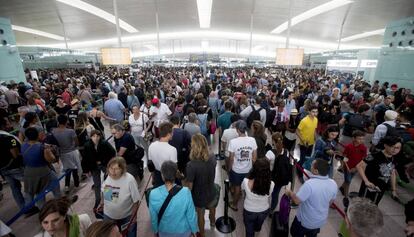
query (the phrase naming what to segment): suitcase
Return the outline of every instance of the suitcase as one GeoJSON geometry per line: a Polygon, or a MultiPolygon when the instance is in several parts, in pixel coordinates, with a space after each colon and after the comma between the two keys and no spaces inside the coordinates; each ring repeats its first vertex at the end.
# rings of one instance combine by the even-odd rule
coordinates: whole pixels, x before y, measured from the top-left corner
{"type": "Polygon", "coordinates": [[[280,223],[279,219],[279,212],[274,212],[271,224],[270,237],[288,237],[289,235],[289,223],[283,224],[280,223]]]}

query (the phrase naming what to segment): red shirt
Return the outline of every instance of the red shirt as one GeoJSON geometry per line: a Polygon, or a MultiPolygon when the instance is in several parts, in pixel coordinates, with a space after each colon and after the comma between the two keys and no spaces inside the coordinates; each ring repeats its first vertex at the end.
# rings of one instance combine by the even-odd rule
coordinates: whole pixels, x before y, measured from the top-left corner
{"type": "Polygon", "coordinates": [[[345,145],[345,148],[343,153],[346,158],[347,156],[348,160],[347,164],[349,168],[350,169],[351,169],[357,166],[359,162],[361,162],[366,156],[367,158],[367,147],[363,144],[356,146],[352,143],[345,145]]]}

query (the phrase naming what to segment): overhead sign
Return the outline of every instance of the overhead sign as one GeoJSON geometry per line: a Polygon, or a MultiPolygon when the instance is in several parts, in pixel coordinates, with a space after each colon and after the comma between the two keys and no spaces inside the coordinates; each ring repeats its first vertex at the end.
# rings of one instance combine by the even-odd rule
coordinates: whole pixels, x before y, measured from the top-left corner
{"type": "Polygon", "coordinates": [[[304,53],[304,49],[281,48],[280,48],[277,48],[276,55],[276,64],[279,65],[302,65],[303,63],[304,53]]]}
{"type": "Polygon", "coordinates": [[[131,64],[131,53],[129,48],[101,48],[102,61],[103,65],[127,65],[131,64]]]}
{"type": "Polygon", "coordinates": [[[358,65],[358,60],[328,60],[327,63],[327,67],[347,68],[356,68],[358,65]]]}
{"type": "Polygon", "coordinates": [[[378,60],[361,60],[360,67],[363,68],[376,68],[377,66],[378,60]]]}

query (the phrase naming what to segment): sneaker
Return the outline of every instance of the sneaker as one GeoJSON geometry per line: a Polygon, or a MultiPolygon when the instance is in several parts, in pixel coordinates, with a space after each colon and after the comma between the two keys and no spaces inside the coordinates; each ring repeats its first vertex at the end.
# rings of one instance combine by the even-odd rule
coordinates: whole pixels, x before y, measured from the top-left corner
{"type": "Polygon", "coordinates": [[[65,186],[64,188],[64,192],[67,193],[71,192],[70,191],[69,186],[65,186]]]}

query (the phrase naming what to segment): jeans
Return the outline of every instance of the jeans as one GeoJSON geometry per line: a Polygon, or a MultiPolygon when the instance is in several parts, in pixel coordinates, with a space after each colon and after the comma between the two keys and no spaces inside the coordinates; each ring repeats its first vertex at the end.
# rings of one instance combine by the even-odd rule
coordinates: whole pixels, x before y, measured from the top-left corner
{"type": "Polygon", "coordinates": [[[18,169],[5,170],[1,171],[1,172],[5,179],[9,184],[12,191],[12,194],[15,201],[20,209],[22,209],[25,205],[25,200],[23,195],[21,189],[22,188],[21,181],[23,181],[24,173],[24,169],[22,168],[16,168],[18,169]]]}
{"type": "Polygon", "coordinates": [[[263,212],[250,212],[244,209],[243,214],[243,219],[245,226],[246,233],[246,237],[254,237],[255,233],[256,232],[260,232],[262,226],[269,213],[269,209],[263,212]]]}
{"type": "Polygon", "coordinates": [[[275,186],[272,193],[272,197],[270,210],[273,212],[277,205],[279,200],[279,195],[280,191],[283,186],[275,186]]]}
{"type": "Polygon", "coordinates": [[[79,179],[78,170],[76,169],[71,169],[69,174],[65,177],[65,187],[69,187],[70,185],[70,178],[72,174],[74,181],[74,186],[77,187],[79,186],[79,179]]]}
{"type": "MultiPolygon", "coordinates": [[[[119,229],[122,234],[122,232],[125,228],[126,229],[130,220],[131,216],[126,217],[122,219],[116,220],[113,219],[106,215],[104,215],[104,220],[112,220],[116,222],[119,229]]],[[[135,223],[131,224],[130,228],[126,237],[136,237],[137,235],[137,222],[133,222],[135,223]]]]}
{"type": "MultiPolygon", "coordinates": [[[[306,157],[308,157],[312,155],[313,145],[308,146],[300,145],[300,156],[299,165],[301,165],[302,167],[306,160],[306,157]]],[[[303,174],[298,168],[298,176],[303,179],[303,174]]]]}
{"type": "Polygon", "coordinates": [[[300,222],[298,221],[297,217],[295,217],[290,230],[292,237],[316,237],[320,230],[319,228],[315,229],[308,229],[302,226],[300,222]]]}
{"type": "Polygon", "coordinates": [[[98,165],[98,168],[91,171],[93,182],[94,184],[95,200],[94,208],[97,208],[99,205],[101,201],[101,186],[102,182],[101,177],[101,171],[105,173],[105,169],[102,165],[98,165]]]}

